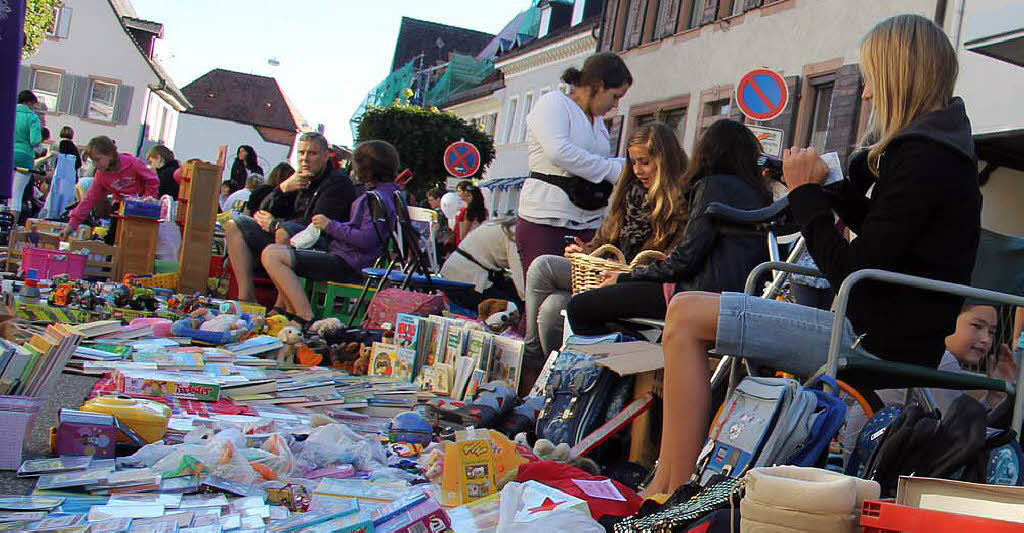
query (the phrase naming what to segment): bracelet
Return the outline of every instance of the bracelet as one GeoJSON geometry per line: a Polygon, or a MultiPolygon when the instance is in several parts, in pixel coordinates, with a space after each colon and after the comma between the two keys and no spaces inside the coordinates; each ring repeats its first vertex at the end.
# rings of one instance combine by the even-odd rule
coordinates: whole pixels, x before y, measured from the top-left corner
{"type": "Polygon", "coordinates": [[[280,220],[276,218],[271,221],[270,225],[270,230],[268,231],[272,234],[275,234],[280,224],[280,220]]]}

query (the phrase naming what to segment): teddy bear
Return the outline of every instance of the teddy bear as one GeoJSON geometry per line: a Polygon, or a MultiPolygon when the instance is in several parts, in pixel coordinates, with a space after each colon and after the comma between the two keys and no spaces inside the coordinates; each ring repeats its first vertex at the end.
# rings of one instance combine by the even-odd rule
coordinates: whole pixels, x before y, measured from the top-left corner
{"type": "Polygon", "coordinates": [[[519,322],[521,313],[516,304],[510,301],[497,299],[489,299],[481,301],[478,307],[478,317],[488,328],[493,333],[497,334],[506,330],[511,327],[515,327],[519,322]]]}
{"type": "Polygon", "coordinates": [[[299,329],[292,326],[288,326],[281,329],[278,334],[278,338],[285,345],[277,351],[276,359],[278,363],[290,363],[294,362],[296,353],[298,349],[298,345],[303,341],[303,336],[299,329]]]}

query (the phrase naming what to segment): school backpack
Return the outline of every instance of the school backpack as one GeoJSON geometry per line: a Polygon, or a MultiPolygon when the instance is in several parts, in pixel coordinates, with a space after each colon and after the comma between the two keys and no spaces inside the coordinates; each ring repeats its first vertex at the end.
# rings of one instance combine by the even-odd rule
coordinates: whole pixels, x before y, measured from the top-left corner
{"type": "Polygon", "coordinates": [[[544,386],[544,403],[537,417],[536,432],[537,437],[547,439],[556,444],[564,442],[572,446],[585,437],[607,420],[610,404],[618,405],[623,399],[631,394],[631,378],[621,378],[607,368],[595,363],[601,357],[572,349],[573,345],[619,342],[630,339],[620,333],[594,337],[573,336],[568,339],[566,348],[557,355],[544,386]]]}
{"type": "MultiPolygon", "coordinates": [[[[803,466],[816,466],[845,419],[846,405],[836,396],[817,389],[805,388],[793,379],[761,377],[746,377],[737,385],[720,409],[711,426],[707,442],[698,458],[695,476],[702,487],[715,475],[738,477],[751,467],[784,464],[803,466]]],[[[832,385],[832,391],[837,390],[830,378],[825,377],[822,382],[832,385]]]]}

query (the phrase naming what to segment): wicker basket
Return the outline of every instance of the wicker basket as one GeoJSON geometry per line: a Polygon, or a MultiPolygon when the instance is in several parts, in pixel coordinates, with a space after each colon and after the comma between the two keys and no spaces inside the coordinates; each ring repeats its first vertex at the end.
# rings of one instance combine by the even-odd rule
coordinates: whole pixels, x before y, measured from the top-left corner
{"type": "Polygon", "coordinates": [[[578,253],[569,254],[568,258],[571,263],[571,276],[572,294],[577,294],[598,287],[602,280],[602,275],[605,271],[620,273],[629,272],[633,267],[647,264],[656,260],[663,259],[667,256],[660,251],[648,250],[643,251],[636,256],[630,264],[626,264],[624,254],[616,247],[610,244],[606,244],[599,247],[590,254],[578,253]],[[606,259],[601,256],[612,255],[615,259],[606,259]]]}

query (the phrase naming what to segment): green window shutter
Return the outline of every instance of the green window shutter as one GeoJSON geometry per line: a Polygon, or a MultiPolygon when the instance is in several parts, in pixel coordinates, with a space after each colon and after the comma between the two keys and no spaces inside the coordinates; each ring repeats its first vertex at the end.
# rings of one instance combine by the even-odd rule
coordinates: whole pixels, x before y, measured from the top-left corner
{"type": "Polygon", "coordinates": [[[69,113],[77,116],[86,117],[88,111],[89,101],[91,94],[91,81],[88,77],[78,76],[72,76],[68,75],[69,78],[74,78],[74,87],[71,98],[69,113]]]}

